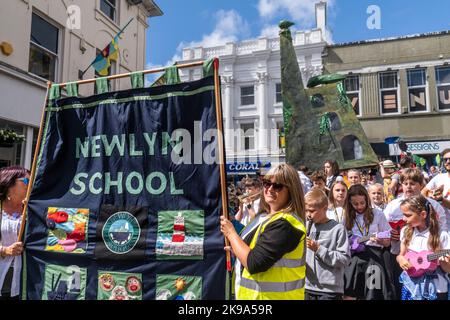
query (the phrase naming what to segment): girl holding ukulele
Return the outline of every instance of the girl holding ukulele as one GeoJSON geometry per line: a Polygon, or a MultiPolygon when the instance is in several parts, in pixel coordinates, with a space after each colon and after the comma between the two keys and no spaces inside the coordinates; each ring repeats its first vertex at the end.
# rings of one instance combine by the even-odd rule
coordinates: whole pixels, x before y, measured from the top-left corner
{"type": "Polygon", "coordinates": [[[397,257],[397,261],[403,271],[400,277],[400,281],[403,285],[402,290],[402,300],[448,300],[448,275],[444,274],[450,272],[450,259],[447,251],[447,256],[439,257],[435,256],[433,261],[438,264],[427,270],[421,270],[420,262],[424,262],[428,263],[429,254],[438,252],[442,250],[450,249],[450,238],[448,233],[439,229],[439,224],[436,213],[431,205],[423,195],[417,195],[410,198],[403,200],[400,206],[404,216],[407,226],[401,230],[400,240],[401,244],[400,254],[397,257]],[[424,252],[420,258],[417,253],[424,252]]]}

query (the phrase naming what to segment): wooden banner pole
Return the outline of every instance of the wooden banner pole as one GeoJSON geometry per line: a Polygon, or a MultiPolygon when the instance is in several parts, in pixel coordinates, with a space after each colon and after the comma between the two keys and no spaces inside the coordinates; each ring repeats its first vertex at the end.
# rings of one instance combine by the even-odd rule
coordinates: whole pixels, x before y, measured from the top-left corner
{"type": "MultiPolygon", "coordinates": [[[[98,78],[92,78],[94,79],[78,80],[80,81],[68,82],[59,84],[60,87],[64,87],[69,83],[79,84],[77,85],[91,83],[95,82],[98,78]]],[[[198,66],[202,66],[204,62],[205,61],[200,61],[196,62],[188,63],[184,64],[176,65],[177,68],[186,68],[198,66]]],[[[127,73],[115,75],[108,76],[102,78],[106,78],[107,80],[111,80],[128,77],[133,73],[131,72],[132,73],[127,73]]],[[[142,71],[143,74],[147,74],[154,73],[163,72],[168,68],[166,67],[160,67],[162,68],[158,68],[146,70],[142,71]]]]}
{"type": "MultiPolygon", "coordinates": [[[[219,73],[219,59],[215,57],[214,62],[214,81],[215,91],[216,109],[216,113],[218,136],[219,162],[221,190],[222,202],[223,215],[229,220],[228,203],[226,177],[224,147],[223,122],[221,100],[220,84],[219,73]]],[[[230,251],[226,251],[226,258],[227,270],[230,271],[232,270],[231,261],[231,256],[230,251]]],[[[225,236],[225,245],[230,246],[228,239],[225,236]]]]}
{"type": "Polygon", "coordinates": [[[37,160],[39,155],[42,135],[44,125],[45,117],[45,110],[48,104],[49,92],[53,82],[47,81],[47,90],[43,110],[42,112],[40,126],[36,144],[30,176],[30,178],[25,199],[24,202],[21,220],[20,230],[18,236],[18,242],[20,242],[23,236],[26,220],[26,215],[28,203],[35,178],[37,160]]]}

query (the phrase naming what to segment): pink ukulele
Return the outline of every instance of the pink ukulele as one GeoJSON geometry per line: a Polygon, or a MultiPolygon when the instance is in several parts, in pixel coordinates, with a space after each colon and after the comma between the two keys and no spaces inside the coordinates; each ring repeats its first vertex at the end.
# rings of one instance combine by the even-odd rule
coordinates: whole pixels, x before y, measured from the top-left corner
{"type": "Polygon", "coordinates": [[[450,255],[450,250],[442,250],[436,253],[434,253],[431,251],[424,250],[419,252],[412,251],[408,251],[405,256],[405,257],[410,263],[412,267],[407,270],[408,275],[411,277],[419,277],[429,271],[432,272],[436,270],[439,264],[438,261],[439,257],[450,255]]]}

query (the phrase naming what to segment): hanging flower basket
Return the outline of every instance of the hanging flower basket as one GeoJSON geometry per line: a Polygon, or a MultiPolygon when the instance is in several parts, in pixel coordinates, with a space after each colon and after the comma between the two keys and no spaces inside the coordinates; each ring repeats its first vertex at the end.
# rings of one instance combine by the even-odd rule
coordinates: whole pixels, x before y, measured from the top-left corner
{"type": "Polygon", "coordinates": [[[14,130],[8,129],[0,129],[0,147],[6,148],[13,147],[15,143],[19,143],[25,141],[25,139],[24,135],[20,135],[15,132],[14,130]]]}

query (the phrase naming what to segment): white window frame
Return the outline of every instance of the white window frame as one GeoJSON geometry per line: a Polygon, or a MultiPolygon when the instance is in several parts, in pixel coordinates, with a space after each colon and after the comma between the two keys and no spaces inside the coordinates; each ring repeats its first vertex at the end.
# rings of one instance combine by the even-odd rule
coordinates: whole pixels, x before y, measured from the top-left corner
{"type": "Polygon", "coordinates": [[[256,99],[255,92],[255,86],[253,85],[243,85],[239,87],[239,104],[240,108],[244,109],[247,108],[254,108],[255,104],[256,101],[254,100],[256,99]],[[251,97],[249,96],[253,96],[253,104],[247,104],[243,105],[242,102],[242,98],[245,97],[251,97]],[[253,95],[242,95],[242,89],[245,88],[251,88],[249,87],[253,88],[253,95]]]}
{"type": "Polygon", "coordinates": [[[408,107],[408,111],[411,113],[425,113],[429,112],[430,108],[429,93],[428,87],[429,88],[428,84],[427,73],[427,69],[425,68],[413,68],[411,69],[407,69],[406,71],[407,81],[408,107]],[[425,88],[425,96],[426,94],[425,100],[426,106],[426,110],[419,111],[415,111],[411,110],[411,105],[410,94],[409,90],[412,89],[416,89],[419,88],[425,88]],[[422,70],[424,73],[425,84],[424,85],[414,86],[409,86],[409,72],[413,71],[417,71],[418,70],[422,70]]]}
{"type": "Polygon", "coordinates": [[[55,64],[54,79],[46,79],[39,76],[29,71],[29,73],[34,75],[47,81],[51,81],[55,83],[59,83],[59,64],[62,45],[61,46],[62,39],[62,35],[61,28],[57,25],[48,20],[49,19],[38,12],[33,10],[32,15],[34,14],[42,19],[49,24],[56,28],[58,33],[57,53],[55,55],[55,53],[40,45],[31,40],[31,27],[30,30],[30,40],[29,38],[30,47],[28,51],[28,65],[30,61],[30,56],[31,44],[46,52],[55,57],[55,64]]]}
{"type": "MultiPolygon", "coordinates": [[[[240,147],[240,151],[247,152],[253,152],[257,149],[256,142],[256,135],[257,135],[254,122],[243,122],[241,123],[240,124],[240,132],[242,133],[240,147]],[[252,129],[243,130],[245,129],[243,127],[247,125],[252,125],[253,130],[253,137],[252,135],[253,141],[253,148],[246,149],[245,146],[245,138],[251,138],[247,136],[246,132],[247,132],[252,129]]],[[[249,143],[249,148],[250,146],[250,141],[249,143]]]]}
{"type": "Polygon", "coordinates": [[[276,82],[275,85],[275,105],[279,106],[282,105],[283,101],[282,100],[282,91],[281,82],[276,82]],[[281,86],[280,87],[280,91],[279,92],[281,97],[281,101],[277,101],[277,96],[278,92],[277,89],[277,85],[281,86]]]}
{"type": "Polygon", "coordinates": [[[378,73],[379,93],[379,98],[380,106],[379,110],[381,116],[385,116],[396,115],[401,114],[401,101],[400,96],[399,75],[399,71],[397,70],[390,70],[386,71],[383,71],[378,73]],[[382,92],[387,91],[393,91],[395,88],[397,92],[397,111],[395,112],[384,113],[383,110],[382,92]],[[387,73],[395,73],[396,75],[397,88],[392,87],[390,88],[381,88],[381,75],[387,73]]]}
{"type": "Polygon", "coordinates": [[[437,103],[436,110],[439,112],[450,112],[450,108],[446,109],[440,109],[439,106],[440,101],[439,92],[439,87],[444,86],[450,86],[450,82],[443,83],[439,83],[438,78],[438,69],[443,69],[445,68],[450,69],[450,65],[441,65],[435,67],[436,85],[436,98],[437,103]]]}
{"type": "Polygon", "coordinates": [[[114,5],[109,1],[111,0],[99,0],[99,11],[103,13],[106,17],[115,23],[119,22],[118,21],[118,0],[115,0],[115,4],[114,5]],[[101,2],[104,1],[108,3],[113,9],[114,7],[114,16],[112,20],[111,17],[109,15],[102,11],[101,2]]]}
{"type": "MultiPolygon", "coordinates": [[[[361,89],[360,75],[358,74],[347,74],[345,80],[347,80],[347,78],[354,77],[356,77],[358,82],[358,90],[356,91],[346,91],[347,94],[351,94],[358,93],[358,99],[359,109],[359,113],[355,115],[358,117],[361,117],[362,115],[361,95],[361,93],[360,87],[361,89]]],[[[345,83],[344,81],[344,85],[345,87],[345,83]]]]}

